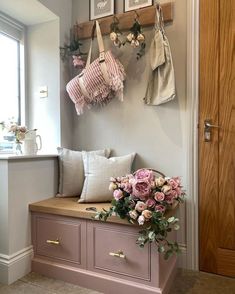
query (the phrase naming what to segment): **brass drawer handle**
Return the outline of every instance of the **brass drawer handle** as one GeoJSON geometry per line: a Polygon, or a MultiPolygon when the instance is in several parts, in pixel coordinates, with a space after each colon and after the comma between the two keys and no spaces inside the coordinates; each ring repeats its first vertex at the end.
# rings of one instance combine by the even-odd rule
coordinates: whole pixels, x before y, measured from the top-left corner
{"type": "Polygon", "coordinates": [[[46,243],[49,244],[55,245],[59,245],[60,243],[59,239],[58,238],[55,240],[46,240],[46,243]]]}
{"type": "Polygon", "coordinates": [[[120,250],[116,253],[112,252],[109,253],[110,256],[117,257],[125,259],[127,257],[122,253],[124,252],[120,250]]]}

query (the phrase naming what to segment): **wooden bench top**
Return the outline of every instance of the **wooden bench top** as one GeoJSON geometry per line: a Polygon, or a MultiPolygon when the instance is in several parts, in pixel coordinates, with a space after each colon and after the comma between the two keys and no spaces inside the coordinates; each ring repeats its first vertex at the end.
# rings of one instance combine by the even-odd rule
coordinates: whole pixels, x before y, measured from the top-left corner
{"type": "MultiPolygon", "coordinates": [[[[101,211],[103,208],[107,210],[111,207],[111,203],[78,203],[78,198],[74,197],[64,198],[60,198],[54,197],[39,202],[33,203],[29,205],[29,210],[33,212],[37,212],[44,213],[53,214],[78,218],[93,219],[91,218],[95,216],[96,212],[86,210],[86,208],[92,207],[96,207],[97,211],[101,211]]],[[[130,223],[126,220],[121,219],[117,216],[113,216],[108,218],[107,222],[112,222],[114,223],[130,225],[130,223]]],[[[167,213],[168,217],[173,214],[176,207],[167,213]]]]}
{"type": "MultiPolygon", "coordinates": [[[[72,217],[79,218],[91,219],[95,216],[96,212],[86,210],[86,208],[92,207],[96,207],[97,211],[101,211],[103,208],[108,210],[112,205],[109,203],[78,203],[78,198],[76,197],[60,198],[54,197],[39,202],[33,203],[29,205],[29,210],[33,212],[38,212],[72,217]]],[[[125,220],[123,220],[116,216],[112,216],[106,221],[111,222],[125,224],[130,224],[125,220]]]]}

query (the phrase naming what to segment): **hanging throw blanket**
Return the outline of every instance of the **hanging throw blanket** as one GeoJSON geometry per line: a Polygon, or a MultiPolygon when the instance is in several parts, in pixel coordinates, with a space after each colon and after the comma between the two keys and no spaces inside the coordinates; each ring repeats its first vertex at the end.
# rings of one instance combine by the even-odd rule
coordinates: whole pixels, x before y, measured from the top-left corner
{"type": "Polygon", "coordinates": [[[93,29],[91,42],[87,60],[86,66],[82,73],[78,75],[74,78],[67,84],[66,89],[72,101],[74,102],[77,114],[82,114],[85,107],[89,108],[94,105],[102,105],[106,104],[115,96],[119,96],[120,100],[123,101],[123,82],[125,78],[125,72],[123,67],[121,63],[114,57],[110,51],[105,52],[104,47],[102,36],[99,24],[97,20],[93,29]],[[94,33],[95,27],[97,32],[97,38],[99,50],[99,58],[95,59],[91,64],[92,42],[94,37],[94,33]]]}
{"type": "Polygon", "coordinates": [[[145,103],[149,105],[159,105],[165,103],[174,99],[176,95],[175,84],[175,79],[174,70],[170,47],[168,40],[165,34],[164,27],[164,23],[161,6],[157,4],[156,9],[156,18],[154,32],[154,37],[151,44],[150,49],[150,62],[152,70],[150,75],[144,100],[145,103]]]}

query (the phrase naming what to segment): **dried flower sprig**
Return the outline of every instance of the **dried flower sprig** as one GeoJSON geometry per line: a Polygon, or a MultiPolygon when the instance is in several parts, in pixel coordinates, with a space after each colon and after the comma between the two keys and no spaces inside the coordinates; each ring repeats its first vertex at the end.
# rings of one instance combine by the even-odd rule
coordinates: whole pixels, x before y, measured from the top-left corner
{"type": "Polygon", "coordinates": [[[79,41],[78,30],[79,25],[76,23],[71,31],[70,38],[70,44],[65,44],[64,47],[60,47],[60,54],[62,61],[65,61],[68,57],[73,56],[73,60],[74,67],[78,67],[84,67],[85,63],[82,58],[83,56],[87,55],[86,53],[82,52],[80,46],[81,48],[82,44],[80,40],[79,41]],[[77,58],[74,57],[74,56],[78,57],[81,61],[80,60],[79,66],[78,65],[77,58]],[[75,63],[74,61],[75,59],[75,63]]]}
{"type": "Polygon", "coordinates": [[[113,18],[113,21],[110,26],[110,39],[113,43],[115,46],[120,48],[121,46],[125,44],[125,43],[121,41],[120,37],[122,34],[121,30],[119,28],[119,21],[117,17],[115,15],[113,18]]]}
{"type": "Polygon", "coordinates": [[[126,39],[134,49],[135,48],[141,47],[137,54],[137,59],[140,59],[145,53],[145,48],[146,46],[144,33],[143,35],[142,31],[142,27],[140,23],[137,18],[136,18],[134,23],[130,30],[130,32],[127,36],[126,39]]]}

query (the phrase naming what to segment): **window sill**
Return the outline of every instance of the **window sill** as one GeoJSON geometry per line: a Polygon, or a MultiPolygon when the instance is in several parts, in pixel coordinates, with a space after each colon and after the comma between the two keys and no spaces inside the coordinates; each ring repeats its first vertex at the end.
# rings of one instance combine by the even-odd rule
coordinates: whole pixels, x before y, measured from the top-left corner
{"type": "Polygon", "coordinates": [[[34,155],[26,155],[22,154],[22,155],[11,154],[7,153],[9,154],[0,153],[0,160],[8,160],[25,159],[32,159],[47,158],[58,157],[58,154],[53,154],[55,153],[49,154],[39,154],[41,153],[34,155]]]}

